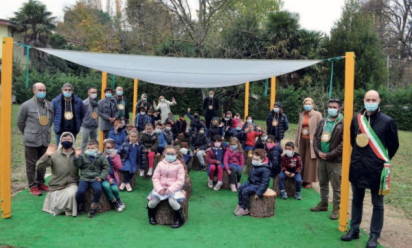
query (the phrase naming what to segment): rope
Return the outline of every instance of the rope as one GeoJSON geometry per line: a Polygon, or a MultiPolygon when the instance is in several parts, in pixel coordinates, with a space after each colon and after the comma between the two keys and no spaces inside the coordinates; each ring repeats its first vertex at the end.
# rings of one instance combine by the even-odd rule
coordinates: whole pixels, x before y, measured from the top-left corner
{"type": "Polygon", "coordinates": [[[328,98],[331,99],[332,97],[333,91],[333,87],[334,69],[334,63],[337,61],[341,60],[345,58],[344,56],[336,56],[338,57],[334,57],[322,60],[325,62],[330,62],[330,74],[328,90],[328,98]]]}

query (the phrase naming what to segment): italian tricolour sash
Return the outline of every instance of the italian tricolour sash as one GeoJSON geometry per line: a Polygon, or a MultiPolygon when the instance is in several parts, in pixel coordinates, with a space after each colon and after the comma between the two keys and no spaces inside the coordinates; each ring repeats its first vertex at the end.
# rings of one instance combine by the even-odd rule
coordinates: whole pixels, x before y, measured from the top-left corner
{"type": "Polygon", "coordinates": [[[376,156],[380,159],[384,161],[384,167],[381,173],[380,182],[379,195],[385,195],[390,192],[391,174],[391,162],[386,147],[384,146],[379,138],[364,115],[358,114],[357,119],[359,128],[362,133],[366,134],[369,140],[369,145],[376,156]]]}

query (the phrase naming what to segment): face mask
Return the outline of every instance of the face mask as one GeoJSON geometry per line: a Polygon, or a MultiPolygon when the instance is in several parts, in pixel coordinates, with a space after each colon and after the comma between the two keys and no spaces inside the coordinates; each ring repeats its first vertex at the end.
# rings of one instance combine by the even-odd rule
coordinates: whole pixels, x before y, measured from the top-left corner
{"type": "Polygon", "coordinates": [[[36,95],[37,98],[40,99],[44,99],[46,96],[46,92],[37,92],[36,95]]]}
{"type": "Polygon", "coordinates": [[[200,134],[204,134],[205,133],[204,130],[200,130],[199,133],[200,134]]]}
{"type": "Polygon", "coordinates": [[[162,130],[160,129],[155,129],[155,133],[161,133],[162,130]]]}
{"type": "Polygon", "coordinates": [[[85,149],[85,154],[92,157],[96,157],[97,155],[97,150],[95,149],[87,149],[86,151],[85,149]]]}
{"type": "Polygon", "coordinates": [[[303,106],[304,110],[307,111],[311,111],[313,108],[313,106],[308,104],[307,104],[303,106]]]}
{"type": "Polygon", "coordinates": [[[274,143],[267,143],[266,146],[269,150],[273,148],[275,145],[274,143]]]}
{"type": "Polygon", "coordinates": [[[172,162],[176,161],[177,156],[175,155],[166,155],[165,157],[166,161],[171,163],[172,162]]]}
{"type": "Polygon", "coordinates": [[[240,131],[242,128],[243,127],[235,127],[237,128],[235,129],[240,131]]]}
{"type": "Polygon", "coordinates": [[[221,142],[214,142],[214,146],[216,147],[220,147],[221,146],[221,142]]]}
{"type": "Polygon", "coordinates": [[[90,98],[92,99],[96,99],[97,98],[97,94],[96,93],[92,93],[91,95],[90,93],[90,98]]]}
{"type": "Polygon", "coordinates": [[[170,131],[172,128],[170,127],[166,127],[166,130],[170,131]]]}
{"type": "Polygon", "coordinates": [[[252,123],[254,121],[250,119],[249,120],[248,118],[247,123],[252,123]]]}
{"type": "Polygon", "coordinates": [[[117,150],[115,149],[107,149],[104,151],[108,154],[113,154],[117,153],[117,150]]]}
{"type": "Polygon", "coordinates": [[[160,99],[160,102],[165,102],[165,99],[160,99]]]}
{"type": "Polygon", "coordinates": [[[280,109],[278,108],[273,108],[273,110],[275,113],[279,113],[280,111],[280,109]]]}
{"type": "Polygon", "coordinates": [[[63,94],[64,97],[68,98],[72,96],[72,92],[68,92],[64,91],[63,94]]]}
{"type": "Polygon", "coordinates": [[[230,145],[230,147],[232,150],[236,150],[238,146],[237,144],[235,145],[230,145]]]}
{"type": "Polygon", "coordinates": [[[143,112],[140,112],[141,115],[145,115],[147,113],[143,112]]]}
{"type": "Polygon", "coordinates": [[[60,145],[62,145],[64,149],[67,149],[72,148],[73,144],[71,141],[64,141],[60,143],[62,144],[60,145]]]}
{"type": "Polygon", "coordinates": [[[198,115],[194,115],[194,119],[198,119],[200,117],[198,115]]]}
{"type": "Polygon", "coordinates": [[[106,95],[105,96],[108,98],[112,97],[112,93],[108,92],[104,94],[106,95]]]}
{"type": "Polygon", "coordinates": [[[261,137],[262,141],[266,141],[268,137],[267,136],[263,136],[261,137]]]}
{"type": "Polygon", "coordinates": [[[338,114],[338,110],[333,108],[328,108],[328,116],[331,117],[336,117],[338,114]]]}
{"type": "Polygon", "coordinates": [[[179,150],[182,154],[186,155],[188,153],[188,149],[186,148],[182,148],[179,150]]]}
{"type": "Polygon", "coordinates": [[[212,98],[215,96],[213,94],[209,94],[209,97],[212,98]]]}
{"type": "Polygon", "coordinates": [[[225,117],[225,120],[230,120],[230,117],[225,117]]]}
{"type": "Polygon", "coordinates": [[[253,159],[252,161],[252,165],[257,166],[263,165],[262,164],[261,160],[257,160],[253,159]]]}
{"type": "Polygon", "coordinates": [[[285,150],[286,157],[287,155],[289,158],[293,157],[294,153],[294,151],[289,150],[285,150]]]}
{"type": "Polygon", "coordinates": [[[370,112],[373,112],[377,110],[379,106],[379,103],[369,103],[365,102],[364,105],[366,110],[370,112]]]}
{"type": "Polygon", "coordinates": [[[119,90],[117,91],[116,92],[116,93],[118,96],[122,96],[123,95],[123,91],[119,90]]]}

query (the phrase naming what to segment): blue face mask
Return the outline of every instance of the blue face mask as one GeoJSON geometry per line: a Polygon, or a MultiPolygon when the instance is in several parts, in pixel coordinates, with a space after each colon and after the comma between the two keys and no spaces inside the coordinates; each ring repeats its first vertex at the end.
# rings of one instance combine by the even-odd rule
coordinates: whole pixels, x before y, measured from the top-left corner
{"type": "Polygon", "coordinates": [[[112,97],[112,93],[108,92],[104,94],[106,95],[105,96],[108,98],[112,97]]]}
{"type": "Polygon", "coordinates": [[[42,91],[44,92],[38,92],[36,93],[36,97],[39,99],[44,99],[46,96],[46,92],[42,91]]]}
{"type": "Polygon", "coordinates": [[[68,98],[72,96],[72,92],[70,92],[64,91],[63,94],[64,97],[68,98]]]}
{"type": "Polygon", "coordinates": [[[88,149],[84,152],[87,156],[96,157],[97,155],[97,150],[93,149],[88,149]]]}
{"type": "Polygon", "coordinates": [[[118,90],[117,92],[116,90],[116,94],[119,96],[122,96],[123,95],[123,91],[118,90]]]}
{"type": "Polygon", "coordinates": [[[327,110],[328,114],[328,116],[331,117],[336,117],[338,114],[338,110],[333,108],[328,108],[328,112],[327,110]]]}
{"type": "Polygon", "coordinates": [[[379,106],[379,103],[369,103],[365,102],[364,105],[365,109],[370,112],[373,112],[377,110],[379,106]]]}
{"type": "Polygon", "coordinates": [[[313,106],[311,105],[305,104],[303,107],[305,111],[311,111],[313,108],[313,106]]]}
{"type": "Polygon", "coordinates": [[[176,161],[177,157],[176,155],[166,155],[165,157],[166,161],[171,163],[175,161],[176,161]]]}
{"type": "Polygon", "coordinates": [[[230,147],[232,150],[236,150],[238,146],[239,145],[230,145],[230,147]]]}

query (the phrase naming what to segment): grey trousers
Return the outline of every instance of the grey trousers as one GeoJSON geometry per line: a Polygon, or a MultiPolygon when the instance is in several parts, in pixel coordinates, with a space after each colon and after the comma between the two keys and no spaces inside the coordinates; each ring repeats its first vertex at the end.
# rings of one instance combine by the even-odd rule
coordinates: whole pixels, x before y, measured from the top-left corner
{"type": "Polygon", "coordinates": [[[85,151],[89,140],[97,140],[97,128],[89,128],[81,127],[82,140],[82,144],[81,147],[82,151],[85,151]]]}
{"type": "Polygon", "coordinates": [[[333,204],[334,208],[339,209],[340,199],[341,175],[341,167],[342,169],[341,163],[334,163],[319,159],[318,162],[318,171],[320,190],[321,197],[321,201],[328,204],[329,188],[329,182],[331,183],[333,191],[333,204]]]}
{"type": "Polygon", "coordinates": [[[41,169],[37,169],[36,167],[36,163],[39,158],[46,152],[47,148],[47,147],[43,146],[37,147],[31,147],[25,146],[25,151],[26,169],[26,173],[29,187],[36,186],[39,184],[43,184],[44,182],[44,178],[46,170],[45,168],[41,169]]]}

